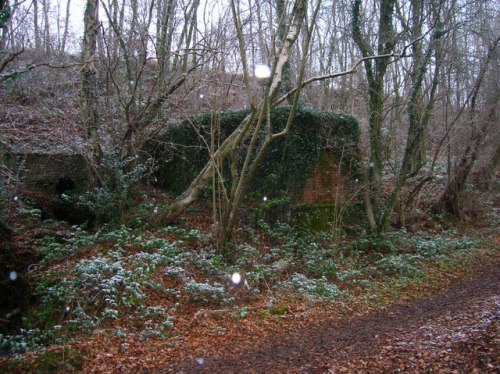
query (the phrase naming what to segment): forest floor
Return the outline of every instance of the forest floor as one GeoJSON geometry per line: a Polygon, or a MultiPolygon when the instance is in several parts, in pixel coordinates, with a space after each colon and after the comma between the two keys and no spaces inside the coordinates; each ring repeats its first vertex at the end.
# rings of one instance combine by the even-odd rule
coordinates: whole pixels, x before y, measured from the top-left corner
{"type": "Polygon", "coordinates": [[[264,318],[258,305],[254,306],[246,319],[228,318],[223,311],[207,311],[196,315],[174,345],[167,345],[163,342],[131,342],[126,354],[120,353],[104,335],[99,339],[81,344],[80,348],[88,353],[84,368],[86,372],[202,373],[390,373],[397,372],[466,373],[496,373],[500,371],[500,266],[497,248],[477,255],[475,260],[453,266],[435,273],[429,273],[426,281],[379,290],[379,299],[375,302],[364,300],[362,292],[347,301],[315,306],[290,304],[287,313],[264,318]],[[107,343],[109,348],[104,353],[103,348],[107,343]]]}
{"type": "Polygon", "coordinates": [[[166,373],[394,373],[398,372],[455,373],[500,373],[500,258],[497,247],[477,251],[474,257],[440,269],[428,269],[425,281],[414,281],[404,284],[385,284],[368,298],[365,290],[352,290],[349,298],[326,304],[302,304],[293,298],[280,301],[284,313],[266,314],[266,307],[257,303],[248,305],[248,316],[242,320],[224,310],[204,309],[186,313],[185,322],[179,328],[184,332],[170,340],[129,340],[126,352],[121,351],[119,342],[105,331],[95,331],[92,337],[85,336],[64,347],[49,348],[42,357],[48,357],[51,351],[57,360],[56,368],[40,366],[40,352],[26,355],[21,366],[3,367],[10,372],[166,373]]]}
{"type": "Polygon", "coordinates": [[[477,274],[474,279],[457,283],[444,293],[439,293],[427,298],[402,305],[388,307],[366,315],[343,319],[326,318],[312,321],[294,330],[262,337],[254,342],[251,336],[229,339],[213,353],[211,349],[197,351],[198,360],[188,360],[153,370],[158,372],[193,373],[199,372],[218,373],[378,373],[404,372],[497,373],[500,369],[500,283],[500,269],[496,267],[477,274]]]}
{"type": "MultiPolygon", "coordinates": [[[[144,317],[129,312],[119,319],[102,323],[89,334],[76,330],[69,340],[32,350],[20,355],[0,357],[0,372],[13,373],[83,372],[88,373],[366,373],[500,373],[500,234],[497,227],[488,225],[463,228],[477,238],[475,246],[466,251],[450,250],[443,256],[421,261],[418,276],[391,276],[377,272],[366,282],[338,281],[342,291],[338,298],[317,302],[298,297],[293,293],[276,294],[271,287],[259,297],[248,297],[244,282],[229,291],[237,296],[235,304],[183,302],[175,315],[175,323],[166,338],[154,337],[144,338],[139,333],[120,336],[119,332],[144,323],[144,317]]],[[[107,242],[77,251],[52,265],[53,271],[61,271],[64,264],[74,273],[72,265],[82,258],[110,252],[111,245],[107,242]]],[[[13,257],[21,259],[23,251],[28,249],[37,230],[22,229],[14,238],[13,257]]],[[[148,304],[152,306],[171,303],[164,296],[152,294],[148,304]]],[[[127,247],[132,256],[138,250],[136,236],[130,236],[134,246],[127,247]]],[[[29,292],[24,288],[19,288],[19,292],[29,292]]],[[[365,261],[356,266],[367,266],[365,261]]]]}

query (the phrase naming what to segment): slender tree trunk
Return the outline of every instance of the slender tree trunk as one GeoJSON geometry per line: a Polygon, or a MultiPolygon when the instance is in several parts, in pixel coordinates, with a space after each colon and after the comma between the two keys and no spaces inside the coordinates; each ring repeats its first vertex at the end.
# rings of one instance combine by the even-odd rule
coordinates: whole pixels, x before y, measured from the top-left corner
{"type": "Polygon", "coordinates": [[[248,116],[247,116],[233,133],[227,138],[223,142],[214,154],[212,159],[209,161],[183,194],[177,198],[168,211],[164,215],[159,215],[158,219],[159,223],[166,224],[170,223],[177,219],[186,209],[198,199],[199,195],[210,179],[213,175],[215,166],[220,164],[227,158],[234,148],[241,144],[249,129],[255,122],[255,113],[253,112],[248,116]]]}
{"type": "Polygon", "coordinates": [[[66,9],[66,16],[64,25],[64,29],[61,46],[60,51],[61,54],[64,55],[66,50],[66,46],[69,33],[69,24],[70,14],[71,0],[67,0],[66,9]]]}
{"type": "Polygon", "coordinates": [[[82,57],[84,64],[81,70],[81,75],[82,81],[80,102],[82,114],[82,120],[87,136],[88,156],[88,160],[90,168],[90,175],[92,176],[91,185],[94,186],[101,184],[101,179],[98,172],[100,149],[98,138],[99,123],[98,106],[98,96],[96,59],[97,57],[97,42],[99,25],[98,14],[99,0],[87,0],[84,16],[84,31],[82,57]]]}
{"type": "Polygon", "coordinates": [[[38,52],[41,48],[41,42],[39,26],[39,20],[38,15],[39,17],[39,11],[38,0],[33,0],[33,16],[34,28],[35,48],[38,52]]]}
{"type": "MultiPolygon", "coordinates": [[[[436,30],[433,35],[424,55],[422,55],[422,46],[419,40],[413,44],[414,56],[414,66],[412,76],[412,82],[408,107],[408,117],[409,125],[404,156],[400,166],[399,171],[393,191],[390,196],[381,219],[380,226],[380,231],[386,231],[388,227],[402,189],[409,178],[417,174],[423,166],[425,161],[425,141],[428,125],[433,107],[436,99],[435,95],[439,80],[441,62],[441,58],[436,58],[435,68],[428,100],[424,109],[423,104],[422,90],[425,76],[429,65],[431,61],[432,52],[436,49],[436,44],[441,36],[442,30],[436,30]]],[[[420,26],[416,26],[417,28],[414,34],[415,39],[420,37],[421,33],[420,26]]],[[[420,0],[416,0],[414,4],[415,8],[419,9],[421,5],[420,0]]],[[[420,12],[416,11],[416,16],[420,17],[420,12]]],[[[402,207],[401,211],[404,212],[406,208],[402,207]]]]}
{"type": "Polygon", "coordinates": [[[11,17],[11,9],[7,1],[8,0],[0,0],[0,51],[2,51],[2,53],[6,46],[6,45],[7,25],[8,24],[11,17]]]}
{"type": "MultiPolygon", "coordinates": [[[[278,48],[282,48],[281,47],[285,41],[286,35],[286,25],[284,21],[286,16],[285,7],[285,0],[274,0],[276,9],[276,16],[278,25],[277,30],[278,48]]],[[[283,69],[283,73],[281,93],[289,92],[292,88],[292,68],[289,59],[285,64],[283,69]]],[[[291,98],[286,99],[290,105],[291,103],[291,98]]]]}
{"type": "MultiPolygon", "coordinates": [[[[317,14],[319,10],[319,6],[320,2],[318,2],[311,18],[310,27],[303,30],[306,36],[304,43],[304,55],[302,58],[299,76],[297,84],[298,89],[295,93],[292,99],[292,104],[285,128],[280,132],[272,134],[270,113],[272,108],[271,104],[273,95],[272,91],[267,95],[263,105],[259,107],[259,113],[257,123],[253,131],[252,137],[246,153],[246,157],[241,171],[235,174],[237,177],[233,179],[233,186],[236,182],[236,188],[232,188],[230,200],[224,212],[220,227],[218,242],[219,246],[223,246],[227,242],[231,240],[234,226],[237,219],[237,213],[247,188],[250,184],[259,166],[273,141],[279,138],[287,135],[293,122],[300,95],[300,88],[304,79],[307,62],[310,43],[317,14]],[[265,122],[266,126],[266,134],[263,141],[259,141],[261,128],[265,122]]],[[[283,43],[278,61],[284,56],[290,56],[291,50],[307,14],[306,4],[301,2],[297,2],[293,12],[294,21],[283,43]]],[[[276,66],[275,72],[284,74],[286,70],[286,63],[281,60],[280,69],[276,66]]],[[[281,89],[276,86],[276,90],[281,89]]],[[[270,85],[272,90],[273,84],[270,85]]]]}
{"type": "Polygon", "coordinates": [[[49,18],[50,6],[50,2],[47,0],[42,0],[43,11],[44,19],[44,52],[48,55],[51,53],[52,45],[50,30],[50,22],[49,18]]]}

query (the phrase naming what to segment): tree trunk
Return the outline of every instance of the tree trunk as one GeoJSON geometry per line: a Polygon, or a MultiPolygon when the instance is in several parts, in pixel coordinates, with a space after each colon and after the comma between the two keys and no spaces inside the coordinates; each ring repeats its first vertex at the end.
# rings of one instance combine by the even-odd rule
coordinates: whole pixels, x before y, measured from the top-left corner
{"type": "MultiPolygon", "coordinates": [[[[420,10],[421,4],[420,0],[415,0],[413,6],[417,9],[415,15],[418,19],[413,21],[415,30],[414,31],[413,39],[418,41],[413,43],[414,64],[412,76],[412,84],[410,90],[410,96],[408,106],[408,118],[409,124],[405,152],[400,167],[394,188],[388,201],[382,216],[380,224],[380,231],[386,231],[389,227],[392,216],[402,189],[409,178],[416,175],[424,165],[426,152],[425,147],[425,141],[428,125],[433,107],[436,100],[436,92],[439,81],[439,75],[441,63],[441,59],[436,57],[434,73],[430,90],[430,95],[424,108],[422,89],[426,73],[431,61],[432,53],[436,49],[437,43],[442,33],[441,29],[435,30],[424,55],[422,55],[422,50],[421,41],[417,39],[421,36],[421,25],[418,25],[420,17],[420,10]]],[[[403,215],[406,209],[403,204],[401,211],[403,215]]],[[[414,198],[412,198],[407,201],[412,202],[414,198]]],[[[439,13],[437,23],[439,26],[439,13]]]]}
{"type": "Polygon", "coordinates": [[[480,146],[487,132],[488,127],[493,126],[498,126],[497,122],[498,118],[497,114],[497,110],[500,100],[500,89],[497,75],[498,69],[495,64],[487,82],[487,94],[486,107],[483,109],[487,111],[486,116],[481,120],[477,108],[477,99],[489,66],[491,61],[497,61],[497,47],[500,40],[498,36],[495,41],[491,44],[481,68],[473,90],[469,112],[469,120],[471,128],[471,135],[470,140],[465,149],[456,170],[449,180],[445,189],[440,198],[434,206],[435,209],[444,210],[459,216],[461,215],[459,198],[464,189],[471,171],[477,159],[480,146]],[[479,127],[478,121],[482,122],[479,127]]]}
{"type": "MultiPolygon", "coordinates": [[[[365,60],[364,64],[368,87],[368,104],[369,126],[370,153],[366,184],[365,205],[370,231],[379,231],[383,212],[383,194],[382,187],[383,165],[383,151],[381,131],[384,115],[384,80],[390,60],[386,59],[365,60]]],[[[395,45],[393,22],[395,0],[382,0],[380,7],[377,47],[377,54],[382,55],[393,53],[395,45]]],[[[363,34],[361,24],[361,8],[362,0],[355,0],[353,5],[352,20],[352,28],[354,40],[360,50],[363,57],[373,55],[374,48],[370,45],[368,36],[363,34]]]]}
{"type": "Polygon", "coordinates": [[[38,20],[39,13],[38,0],[33,0],[33,16],[34,28],[35,48],[38,52],[41,48],[41,43],[39,27],[39,18],[38,20]]]}
{"type": "Polygon", "coordinates": [[[492,189],[496,174],[500,167],[500,143],[498,143],[493,153],[488,162],[483,168],[480,173],[481,179],[480,183],[482,188],[486,190],[491,191],[492,189]]]}
{"type": "Polygon", "coordinates": [[[200,193],[213,175],[215,165],[221,165],[228,156],[232,150],[236,148],[240,145],[248,131],[255,121],[255,113],[253,112],[247,116],[233,133],[228,138],[227,137],[202,170],[188,188],[172,205],[168,211],[163,214],[158,216],[158,223],[163,224],[167,224],[174,221],[192,204],[196,201],[200,193]]]}
{"type": "Polygon", "coordinates": [[[96,59],[98,30],[99,28],[98,14],[99,0],[87,0],[84,16],[84,30],[82,58],[84,64],[81,70],[81,76],[82,82],[80,104],[81,108],[83,125],[86,132],[87,140],[88,161],[92,178],[89,185],[94,186],[102,184],[98,171],[100,155],[100,147],[98,139],[99,120],[98,109],[98,97],[97,76],[96,59]]]}
{"type": "MultiPolygon", "coordinates": [[[[283,77],[283,71],[290,56],[292,47],[297,39],[306,13],[306,4],[304,0],[296,0],[290,17],[291,21],[287,34],[273,67],[273,74],[264,99],[257,108],[252,108],[251,114],[247,116],[233,133],[224,141],[186,191],[179,197],[166,214],[159,218],[161,223],[170,223],[183,213],[188,206],[195,202],[199,194],[214,174],[215,167],[222,164],[230,154],[235,152],[242,143],[247,135],[251,136],[250,144],[246,152],[246,157],[240,173],[234,173],[233,187],[230,199],[222,214],[219,230],[218,241],[221,246],[230,238],[234,224],[237,210],[241,202],[245,186],[251,178],[255,164],[260,161],[269,144],[257,144],[258,135],[264,119],[279,94],[283,77]]],[[[248,87],[248,69],[246,63],[245,43],[240,33],[238,33],[239,44],[244,70],[244,80],[248,87]]],[[[235,2],[231,2],[234,22],[237,30],[240,22],[237,14],[235,2]]]]}
{"type": "MultiPolygon", "coordinates": [[[[4,51],[6,49],[7,33],[8,28],[7,24],[11,21],[13,10],[8,3],[7,0],[0,0],[0,51],[4,51]]],[[[11,48],[13,49],[16,47],[12,44],[11,48]]]]}
{"type": "Polygon", "coordinates": [[[50,29],[49,13],[50,11],[50,3],[46,0],[42,0],[43,11],[44,19],[44,52],[48,55],[50,54],[52,46],[51,40],[50,29]]]}
{"type": "Polygon", "coordinates": [[[69,22],[70,14],[71,0],[67,0],[66,9],[66,16],[64,25],[64,29],[62,41],[60,51],[61,55],[65,55],[66,46],[69,33],[69,22]]]}

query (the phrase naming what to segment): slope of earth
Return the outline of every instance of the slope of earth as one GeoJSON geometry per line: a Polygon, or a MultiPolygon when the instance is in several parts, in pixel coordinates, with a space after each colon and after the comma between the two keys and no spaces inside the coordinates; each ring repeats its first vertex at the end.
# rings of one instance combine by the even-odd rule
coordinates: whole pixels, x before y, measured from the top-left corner
{"type": "Polygon", "coordinates": [[[243,341],[228,341],[225,346],[218,347],[219,354],[206,356],[202,349],[194,353],[193,359],[157,369],[153,372],[194,373],[200,372],[213,373],[307,373],[378,372],[382,373],[397,372],[496,372],[500,369],[499,323],[500,313],[500,270],[496,268],[480,274],[472,281],[457,284],[448,291],[423,300],[413,302],[402,306],[392,307],[361,317],[334,321],[327,319],[293,331],[267,336],[250,344],[243,341]]]}

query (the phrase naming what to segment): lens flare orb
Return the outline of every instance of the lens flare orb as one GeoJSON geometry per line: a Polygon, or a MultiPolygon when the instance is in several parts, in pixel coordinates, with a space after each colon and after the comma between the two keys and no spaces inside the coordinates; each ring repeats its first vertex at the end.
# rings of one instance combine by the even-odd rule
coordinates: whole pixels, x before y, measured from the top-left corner
{"type": "Polygon", "coordinates": [[[231,276],[231,282],[236,285],[237,285],[241,282],[242,278],[240,274],[238,273],[233,273],[231,276]]]}
{"type": "Polygon", "coordinates": [[[271,70],[269,66],[263,64],[259,64],[255,66],[254,74],[256,78],[262,79],[269,78],[271,75],[271,70]]]}

